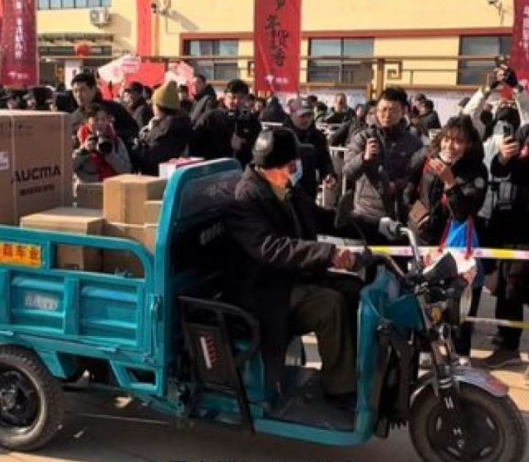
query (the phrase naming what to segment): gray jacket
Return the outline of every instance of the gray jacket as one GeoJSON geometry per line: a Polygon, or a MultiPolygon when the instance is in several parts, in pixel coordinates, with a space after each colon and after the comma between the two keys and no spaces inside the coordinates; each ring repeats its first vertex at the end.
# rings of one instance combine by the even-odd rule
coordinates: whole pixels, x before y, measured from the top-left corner
{"type": "Polygon", "coordinates": [[[379,153],[376,159],[366,162],[363,157],[371,128],[359,132],[354,136],[345,156],[344,172],[348,182],[354,187],[354,206],[353,213],[372,223],[377,223],[383,216],[388,216],[402,220],[406,218],[402,197],[403,191],[408,182],[414,163],[420,161],[423,155],[423,142],[408,131],[404,122],[389,131],[379,127],[375,129],[380,149],[379,153]]]}

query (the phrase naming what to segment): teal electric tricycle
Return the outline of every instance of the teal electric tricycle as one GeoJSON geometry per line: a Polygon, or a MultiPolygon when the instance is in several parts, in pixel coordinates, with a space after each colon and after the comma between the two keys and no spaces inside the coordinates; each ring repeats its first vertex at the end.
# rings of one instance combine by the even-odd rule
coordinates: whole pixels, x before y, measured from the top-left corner
{"type": "Polygon", "coordinates": [[[235,160],[219,160],[182,168],[170,179],[165,193],[154,254],[134,241],[46,232],[0,227],[0,378],[0,446],[19,451],[32,451],[46,444],[62,426],[64,384],[88,373],[93,385],[102,385],[137,398],[152,407],[180,419],[197,419],[273,435],[328,445],[351,446],[364,443],[374,436],[387,437],[390,429],[408,424],[414,445],[423,460],[431,462],[475,461],[492,462],[515,462],[524,460],[526,432],[522,417],[508,395],[507,387],[485,372],[461,365],[453,350],[451,333],[468,301],[469,289],[458,275],[454,258],[448,253],[425,269],[412,232],[388,221],[386,232],[409,236],[415,257],[407,275],[389,257],[375,256],[379,276],[363,289],[358,317],[357,406],[343,409],[328,404],[321,389],[318,370],[306,367],[300,340],[294,338],[285,365],[285,385],[281,394],[268,385],[260,351],[260,328],[256,320],[244,310],[226,303],[222,293],[222,266],[226,264],[223,217],[241,173],[235,160]],[[127,273],[104,274],[58,269],[55,264],[58,246],[89,247],[128,253],[142,262],[144,277],[130,277],[127,273]],[[419,352],[430,351],[432,360],[429,370],[419,370],[419,352]]]}

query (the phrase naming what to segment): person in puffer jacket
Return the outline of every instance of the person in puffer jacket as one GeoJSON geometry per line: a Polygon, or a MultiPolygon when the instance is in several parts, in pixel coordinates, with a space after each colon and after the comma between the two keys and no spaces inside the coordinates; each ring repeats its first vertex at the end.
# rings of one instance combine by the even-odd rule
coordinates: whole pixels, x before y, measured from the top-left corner
{"type": "Polygon", "coordinates": [[[422,155],[423,147],[422,141],[408,131],[405,116],[405,109],[407,105],[407,96],[404,90],[397,88],[387,88],[381,95],[377,103],[376,123],[355,135],[345,156],[344,174],[354,190],[354,194],[352,215],[371,243],[386,243],[385,238],[378,233],[378,225],[381,218],[387,216],[394,219],[405,220],[406,212],[403,202],[403,192],[408,182],[413,163],[422,155]]]}

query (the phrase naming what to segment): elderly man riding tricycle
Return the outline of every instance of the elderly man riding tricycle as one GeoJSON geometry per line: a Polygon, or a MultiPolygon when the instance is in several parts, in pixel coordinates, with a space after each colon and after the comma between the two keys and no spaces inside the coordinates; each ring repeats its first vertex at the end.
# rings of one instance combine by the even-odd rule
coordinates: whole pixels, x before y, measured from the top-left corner
{"type": "MultiPolygon", "coordinates": [[[[518,462],[524,460],[526,433],[523,419],[508,395],[507,387],[484,371],[461,365],[452,347],[451,333],[468,304],[468,282],[460,277],[454,257],[448,252],[426,268],[423,264],[412,232],[388,220],[380,225],[386,233],[408,238],[415,257],[407,274],[387,256],[351,253],[334,245],[315,243],[315,228],[307,235],[308,216],[300,224],[295,202],[280,205],[281,220],[292,224],[293,230],[274,236],[275,217],[268,218],[266,231],[249,232],[258,247],[245,251],[237,240],[241,229],[251,230],[245,216],[240,207],[259,213],[258,198],[235,193],[241,174],[237,161],[225,159],[180,168],[169,181],[165,193],[154,253],[134,241],[0,227],[0,243],[33,249],[38,258],[30,265],[0,262],[0,445],[13,450],[32,451],[46,444],[60,429],[63,415],[62,384],[82,374],[85,369],[108,385],[178,419],[196,419],[326,445],[353,446],[367,442],[372,436],[387,437],[392,427],[408,424],[413,443],[424,461],[518,462]],[[292,325],[290,315],[277,335],[282,357],[272,348],[273,326],[261,327],[263,316],[241,297],[241,306],[233,305],[233,285],[224,281],[239,262],[229,258],[242,253],[260,267],[264,263],[287,279],[294,272],[309,284],[293,286],[304,312],[292,325]],[[127,251],[143,264],[144,277],[56,269],[54,256],[59,245],[127,251]],[[323,371],[307,367],[298,335],[315,330],[323,362],[323,371]],[[353,270],[368,264],[379,266],[377,278],[361,290],[356,276],[328,277],[330,267],[353,270]],[[324,286],[327,300],[319,313],[313,303],[300,302],[308,294],[298,291],[307,286],[324,286]],[[419,374],[419,353],[425,349],[432,353],[431,369],[419,374]],[[361,299],[357,313],[354,304],[356,295],[361,299]],[[332,394],[346,395],[345,399],[333,400],[332,394]],[[338,329],[334,340],[328,331],[338,329]],[[331,309],[329,300],[341,307],[331,309]],[[320,264],[303,266],[308,260],[320,264]]],[[[297,159],[287,156],[281,161],[262,160],[249,166],[267,200],[280,202],[291,185],[277,178],[295,179],[297,159]]],[[[274,136],[259,145],[265,158],[274,148],[274,136]]],[[[238,276],[245,289],[251,287],[247,278],[256,272],[238,276]]],[[[296,307],[291,292],[288,307],[296,307]]],[[[269,275],[261,271],[260,276],[265,283],[269,275]]],[[[274,279],[283,288],[285,281],[274,279]]]]}

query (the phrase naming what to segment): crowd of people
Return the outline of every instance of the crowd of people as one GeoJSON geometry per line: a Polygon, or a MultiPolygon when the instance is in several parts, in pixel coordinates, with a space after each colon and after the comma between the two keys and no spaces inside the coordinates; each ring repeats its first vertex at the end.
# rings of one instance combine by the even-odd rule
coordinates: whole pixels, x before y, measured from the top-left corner
{"type": "MultiPolygon", "coordinates": [[[[290,100],[283,105],[275,95],[267,100],[253,96],[248,85],[240,79],[229,81],[221,98],[203,75],[195,75],[193,96],[187,87],[170,81],[152,90],[135,81],[123,89],[118,101],[103,100],[94,75],[82,72],[74,77],[70,92],[37,87],[26,92],[2,91],[0,101],[4,108],[71,112],[73,121],[74,169],[79,182],[99,182],[114,175],[133,172],[157,176],[159,164],[175,157],[192,156],[208,159],[232,157],[246,170],[236,193],[238,205],[230,229],[244,256],[238,265],[239,303],[267,313],[259,319],[272,330],[284,329],[268,319],[270,306],[289,305],[298,315],[297,331],[321,330],[320,344],[330,393],[347,393],[352,374],[344,374],[344,347],[353,337],[343,329],[344,306],[357,303],[357,294],[346,294],[345,300],[337,296],[333,283],[327,281],[321,292],[313,284],[298,285],[299,278],[281,277],[282,273],[317,271],[331,267],[350,269],[360,265],[362,257],[316,242],[316,231],[330,222],[325,210],[315,208],[319,188],[332,191],[344,180],[352,197],[350,215],[369,244],[385,244],[388,240],[377,230],[381,218],[387,216],[412,226],[423,244],[439,245],[450,223],[471,223],[484,247],[526,249],[529,245],[529,235],[522,226],[529,218],[529,98],[518,82],[514,70],[504,65],[494,71],[491,83],[460,103],[460,111],[442,125],[433,102],[421,93],[410,98],[401,87],[387,87],[378,98],[351,109],[343,92],[335,96],[331,110],[314,95],[290,100]],[[512,88],[512,98],[502,99],[495,109],[488,101],[499,86],[512,88]],[[345,147],[343,171],[337,171],[330,152],[332,147],[345,147]],[[325,305],[329,316],[312,312],[315,306],[325,305]]],[[[497,318],[523,321],[523,307],[529,296],[529,263],[522,261],[485,261],[483,267],[490,290],[496,297],[497,318]]],[[[484,362],[491,369],[519,361],[520,328],[500,327],[494,339],[498,349],[484,362]]],[[[457,337],[457,350],[464,358],[470,356],[471,328],[464,325],[457,337]]],[[[476,288],[471,314],[477,313],[482,286],[476,288]]]]}

